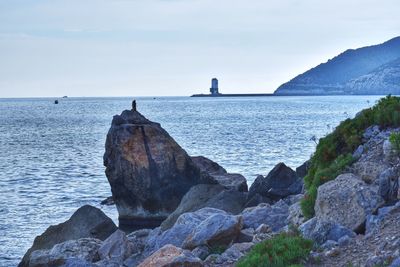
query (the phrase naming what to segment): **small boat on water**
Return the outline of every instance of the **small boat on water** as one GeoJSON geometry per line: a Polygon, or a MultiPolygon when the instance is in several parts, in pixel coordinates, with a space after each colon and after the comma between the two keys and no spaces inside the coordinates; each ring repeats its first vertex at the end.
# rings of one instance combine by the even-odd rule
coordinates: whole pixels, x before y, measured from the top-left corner
{"type": "Polygon", "coordinates": [[[64,96],[61,98],[68,98],[68,96],[64,96]]]}

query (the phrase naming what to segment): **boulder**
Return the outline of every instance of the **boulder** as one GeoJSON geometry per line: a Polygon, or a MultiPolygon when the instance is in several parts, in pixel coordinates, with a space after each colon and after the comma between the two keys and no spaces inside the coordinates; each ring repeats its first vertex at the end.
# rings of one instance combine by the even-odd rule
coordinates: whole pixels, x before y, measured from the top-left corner
{"type": "Polygon", "coordinates": [[[231,215],[224,211],[212,208],[202,208],[202,209],[192,212],[185,213],[179,216],[173,227],[165,231],[163,231],[159,228],[154,229],[149,235],[145,249],[145,253],[150,253],[155,251],[167,244],[171,244],[178,247],[191,248],[191,249],[198,245],[211,245],[213,246],[224,245],[236,239],[240,232],[242,225],[242,220],[241,216],[231,215]]]}
{"type": "Polygon", "coordinates": [[[296,168],[296,173],[298,177],[304,178],[307,174],[311,164],[310,160],[309,160],[305,162],[300,166],[296,168]]]}
{"type": "Polygon", "coordinates": [[[363,136],[364,141],[367,140],[368,140],[374,137],[380,133],[380,130],[378,125],[373,125],[369,127],[364,131],[363,136]]]}
{"type": "Polygon", "coordinates": [[[369,127],[365,132],[364,136],[369,138],[364,138],[364,142],[361,149],[360,147],[353,153],[353,157],[358,161],[350,166],[350,171],[358,176],[368,184],[374,183],[378,184],[378,179],[380,174],[385,170],[391,167],[392,163],[391,157],[389,152],[391,151],[389,139],[390,134],[393,130],[387,129],[379,131],[379,127],[369,127]]]}
{"type": "Polygon", "coordinates": [[[297,194],[301,193],[302,187],[302,179],[298,177],[295,171],[288,167],[284,163],[280,163],[276,165],[266,177],[258,176],[250,188],[249,192],[248,199],[251,199],[257,193],[264,197],[268,198],[274,201],[281,199],[290,195],[297,194]]]}
{"type": "Polygon", "coordinates": [[[196,247],[196,248],[192,250],[192,254],[196,257],[197,257],[203,260],[210,254],[210,250],[208,246],[200,246],[196,247]]]}
{"type": "Polygon", "coordinates": [[[101,246],[98,250],[98,254],[101,260],[110,260],[117,263],[121,263],[131,255],[134,251],[134,245],[130,242],[129,242],[127,237],[125,233],[121,230],[117,230],[103,242],[101,246]]]}
{"type": "Polygon", "coordinates": [[[274,204],[273,203],[273,202],[270,198],[266,197],[263,196],[257,193],[252,196],[253,197],[248,197],[245,206],[246,208],[250,207],[254,207],[262,203],[274,204]]]}
{"type": "Polygon", "coordinates": [[[191,157],[196,166],[203,172],[207,174],[216,180],[220,184],[229,189],[232,189],[243,192],[247,192],[248,190],[247,181],[245,177],[241,174],[227,173],[227,171],[217,163],[205,157],[201,156],[197,156],[195,157],[191,157]]]}
{"type": "Polygon", "coordinates": [[[190,251],[182,249],[172,245],[168,244],[161,248],[143,261],[138,267],[172,267],[176,266],[185,267],[200,267],[204,265],[201,260],[193,255],[190,251]]]}
{"type": "Polygon", "coordinates": [[[67,260],[78,259],[82,262],[94,262],[98,260],[97,251],[101,244],[101,240],[92,238],[84,238],[76,240],[69,240],[59,244],[55,245],[52,249],[46,250],[34,250],[30,256],[29,263],[29,267],[55,266],[64,266],[67,260]]]}
{"type": "Polygon", "coordinates": [[[242,192],[247,192],[248,190],[247,181],[245,177],[243,175],[234,173],[228,173],[226,174],[211,174],[210,176],[215,179],[218,183],[227,188],[230,189],[236,190],[242,192]]]}
{"type": "Polygon", "coordinates": [[[280,230],[288,224],[289,206],[282,200],[273,205],[271,205],[266,203],[262,203],[255,207],[246,208],[242,213],[243,218],[244,228],[250,228],[257,229],[261,224],[265,224],[269,226],[272,230],[272,231],[276,232],[280,230]]]}
{"type": "Polygon", "coordinates": [[[74,240],[89,237],[104,240],[116,230],[117,228],[113,221],[103,213],[100,209],[87,205],[80,207],[66,222],[54,226],[50,226],[44,233],[36,237],[32,246],[25,254],[19,266],[29,266],[29,258],[31,253],[36,250],[50,249],[55,245],[68,240],[74,240]]]}
{"type": "Polygon", "coordinates": [[[313,240],[316,244],[321,245],[325,243],[326,241],[331,240],[337,242],[344,236],[355,237],[355,233],[351,230],[341,225],[332,222],[320,220],[315,217],[300,225],[299,230],[305,238],[313,240]]]}
{"type": "Polygon", "coordinates": [[[372,214],[367,216],[365,229],[365,233],[368,234],[379,231],[381,225],[384,220],[386,219],[387,215],[391,214],[400,210],[400,202],[397,202],[395,205],[382,207],[383,208],[379,208],[377,214],[372,215],[372,214]]]}
{"type": "Polygon", "coordinates": [[[217,255],[214,257],[208,257],[204,262],[206,266],[235,266],[235,263],[238,261],[249,252],[254,245],[255,244],[251,242],[247,242],[245,243],[236,243],[234,244],[226,250],[221,255],[217,255]]]}
{"type": "Polygon", "coordinates": [[[353,152],[352,156],[355,160],[359,160],[357,159],[361,158],[362,155],[364,151],[364,147],[363,145],[359,145],[355,151],[353,152]]]}
{"type": "Polygon", "coordinates": [[[255,233],[254,229],[252,228],[245,228],[247,229],[242,229],[239,234],[237,240],[236,238],[235,243],[239,243],[250,242],[253,240],[255,233]]]}
{"type": "Polygon", "coordinates": [[[224,214],[219,213],[211,216],[199,224],[185,240],[183,244],[183,248],[192,249],[199,246],[206,245],[211,247],[215,246],[226,245],[230,243],[238,237],[243,224],[241,216],[231,216],[224,214]]]}
{"type": "Polygon", "coordinates": [[[126,236],[129,241],[133,246],[133,253],[140,253],[144,250],[148,236],[149,236],[152,230],[150,229],[142,229],[135,231],[126,236]]]}
{"type": "Polygon", "coordinates": [[[193,156],[192,159],[195,164],[200,170],[210,174],[226,174],[227,172],[224,168],[217,163],[203,156],[193,156]]]}
{"type": "Polygon", "coordinates": [[[384,202],[377,192],[378,188],[372,185],[368,185],[359,178],[353,174],[347,173],[338,176],[335,180],[330,181],[324,184],[319,187],[315,207],[315,214],[317,218],[323,221],[332,221],[342,225],[355,231],[359,231],[363,228],[367,215],[371,214],[384,204],[384,202]]]}
{"type": "Polygon", "coordinates": [[[379,177],[379,189],[378,191],[380,196],[387,202],[392,202],[397,201],[398,197],[399,183],[398,178],[399,180],[398,170],[395,168],[389,168],[381,173],[379,177]]]}
{"type": "Polygon", "coordinates": [[[368,184],[371,184],[378,180],[380,174],[387,169],[390,168],[390,164],[380,161],[375,161],[374,159],[368,160],[370,159],[362,159],[358,161],[351,165],[351,172],[358,176],[359,177],[365,182],[368,184]]]}
{"type": "Polygon", "coordinates": [[[289,210],[288,223],[290,224],[298,227],[299,226],[303,223],[304,223],[305,219],[301,208],[300,202],[297,202],[289,206],[289,210]]]}
{"type": "Polygon", "coordinates": [[[228,190],[224,187],[220,185],[201,184],[192,187],[185,195],[182,199],[179,205],[175,211],[169,215],[169,217],[161,224],[161,228],[163,231],[168,229],[172,227],[180,215],[187,212],[192,212],[200,209],[206,207],[214,208],[226,211],[233,214],[237,214],[241,212],[243,208],[246,201],[246,193],[235,190],[228,190]]]}
{"type": "Polygon", "coordinates": [[[110,129],[107,135],[105,148],[104,161],[106,175],[110,184],[113,197],[119,213],[120,226],[128,229],[153,228],[159,226],[178,206],[182,198],[193,185],[204,183],[216,183],[215,180],[200,170],[185,151],[175,141],[158,123],[151,122],[134,109],[123,111],[121,115],[114,116],[110,129]]]}
{"type": "Polygon", "coordinates": [[[394,148],[389,139],[388,139],[384,141],[382,147],[383,153],[386,159],[389,160],[396,155],[396,152],[394,148]]]}

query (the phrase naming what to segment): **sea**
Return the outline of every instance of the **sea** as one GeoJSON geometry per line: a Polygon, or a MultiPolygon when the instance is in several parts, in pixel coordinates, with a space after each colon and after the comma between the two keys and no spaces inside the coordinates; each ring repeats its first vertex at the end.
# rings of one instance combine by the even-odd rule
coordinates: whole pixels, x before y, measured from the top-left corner
{"type": "MultiPolygon", "coordinates": [[[[16,266],[37,235],[43,233],[47,227],[67,220],[81,205],[89,204],[100,208],[117,223],[117,212],[115,206],[103,206],[99,203],[111,194],[108,182],[104,173],[103,158],[105,139],[113,116],[131,107],[132,96],[122,98],[59,98],[59,104],[54,104],[55,98],[9,99],[0,99],[0,266],[16,266]]],[[[138,110],[147,118],[160,124],[191,155],[202,155],[216,161],[230,172],[244,174],[250,186],[258,174],[266,175],[280,161],[294,169],[311,157],[316,145],[313,139],[317,140],[333,130],[343,120],[354,117],[357,112],[373,105],[382,96],[270,96],[268,97],[235,97],[203,98],[177,97],[156,97],[136,98],[138,110]]]]}

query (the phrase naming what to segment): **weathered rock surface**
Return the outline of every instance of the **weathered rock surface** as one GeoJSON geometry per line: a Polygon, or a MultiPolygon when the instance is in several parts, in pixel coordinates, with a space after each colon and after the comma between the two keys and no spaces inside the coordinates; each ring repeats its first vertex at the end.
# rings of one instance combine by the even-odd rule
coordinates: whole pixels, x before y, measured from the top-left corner
{"type": "Polygon", "coordinates": [[[387,202],[393,202],[397,200],[398,199],[399,181],[399,176],[398,169],[396,168],[389,168],[381,173],[379,177],[379,189],[378,191],[380,196],[387,202]]]}
{"type": "Polygon", "coordinates": [[[172,245],[166,245],[161,248],[143,261],[138,267],[200,267],[204,265],[201,260],[193,255],[190,251],[182,249],[172,245]]]}
{"type": "Polygon", "coordinates": [[[200,170],[210,174],[225,174],[227,173],[226,169],[225,169],[217,163],[203,156],[193,156],[192,159],[195,164],[200,170]]]}
{"type": "Polygon", "coordinates": [[[147,240],[145,251],[151,253],[167,244],[171,244],[178,247],[182,247],[193,248],[197,245],[207,245],[214,246],[223,245],[236,239],[239,234],[242,227],[242,217],[229,214],[224,211],[212,208],[203,208],[194,212],[185,213],[179,216],[173,227],[165,231],[163,231],[159,228],[154,229],[150,234],[147,240]]]}
{"type": "Polygon", "coordinates": [[[120,264],[134,252],[134,245],[129,242],[127,237],[125,233],[121,230],[117,230],[103,242],[101,246],[98,250],[98,254],[101,260],[110,260],[113,262],[120,264]]]}
{"type": "Polygon", "coordinates": [[[384,216],[382,222],[377,227],[376,231],[373,231],[364,235],[358,235],[355,237],[350,239],[350,242],[340,245],[335,248],[339,250],[335,257],[328,257],[321,253],[318,259],[318,265],[312,264],[306,264],[306,266],[325,266],[329,267],[344,266],[391,266],[390,264],[396,261],[396,260],[400,255],[399,245],[400,247],[400,233],[398,229],[400,228],[400,209],[391,207],[388,213],[384,216]]]}
{"type": "Polygon", "coordinates": [[[318,189],[318,193],[315,205],[315,214],[318,219],[325,221],[332,221],[356,231],[361,229],[366,219],[367,215],[371,214],[377,210],[384,202],[382,198],[377,194],[378,188],[375,186],[366,184],[359,178],[353,174],[348,173],[340,175],[334,180],[328,182],[322,185],[318,189]]]}
{"type": "Polygon", "coordinates": [[[358,176],[368,184],[372,183],[376,183],[381,173],[392,166],[392,163],[389,158],[385,156],[384,151],[384,143],[388,140],[391,130],[386,130],[380,131],[378,126],[371,126],[365,130],[363,136],[365,143],[361,145],[363,147],[362,151],[356,151],[352,154],[357,154],[356,160],[358,161],[351,165],[350,171],[358,176]]]}
{"type": "Polygon", "coordinates": [[[297,202],[289,206],[289,210],[288,223],[290,224],[298,227],[299,226],[303,223],[304,223],[305,219],[302,211],[301,208],[300,202],[297,202]]]}
{"type": "Polygon", "coordinates": [[[278,231],[288,224],[289,206],[282,200],[273,205],[271,205],[266,203],[262,203],[255,207],[246,208],[242,213],[243,218],[244,228],[250,228],[257,229],[261,224],[265,224],[269,226],[273,231],[278,231]]]}
{"type": "Polygon", "coordinates": [[[296,173],[298,177],[304,178],[307,174],[310,167],[310,162],[309,160],[305,162],[300,166],[296,168],[296,173]]]}
{"type": "Polygon", "coordinates": [[[391,214],[400,211],[400,202],[397,202],[395,205],[382,207],[383,208],[379,208],[377,214],[367,216],[366,225],[366,234],[370,234],[374,232],[375,231],[379,230],[380,227],[382,222],[391,214]]]}
{"type": "Polygon", "coordinates": [[[339,224],[332,222],[319,220],[319,219],[314,217],[301,225],[299,228],[300,231],[304,237],[313,240],[316,244],[323,245],[326,241],[330,240],[338,242],[341,237],[345,236],[354,237],[355,233],[349,229],[339,224]]]}
{"type": "Polygon", "coordinates": [[[269,198],[261,195],[257,193],[251,196],[251,197],[248,195],[247,201],[245,205],[246,208],[250,207],[254,207],[262,203],[274,204],[273,203],[273,201],[269,198]]]}
{"type": "Polygon", "coordinates": [[[207,174],[216,180],[220,184],[229,189],[233,189],[242,192],[247,192],[248,190],[247,181],[245,177],[241,174],[229,173],[222,167],[217,163],[203,156],[198,156],[194,157],[191,157],[196,166],[203,172],[207,174]]]}
{"type": "Polygon", "coordinates": [[[36,237],[32,246],[25,254],[19,266],[29,266],[29,258],[31,253],[36,250],[50,249],[55,245],[68,240],[73,240],[90,237],[103,240],[113,233],[117,228],[113,221],[104,214],[100,209],[87,205],[85,205],[77,210],[71,217],[70,219],[63,223],[54,226],[50,226],[44,233],[36,237]]]}
{"type": "Polygon", "coordinates": [[[216,183],[210,176],[204,175],[188,155],[158,123],[151,122],[135,110],[124,110],[121,115],[114,116],[111,127],[107,135],[106,144],[106,150],[104,156],[104,164],[106,168],[106,175],[111,186],[111,190],[119,213],[120,226],[132,228],[141,228],[156,227],[170,214],[177,208],[181,199],[193,185],[204,183],[216,183]]]}
{"type": "Polygon", "coordinates": [[[258,176],[250,188],[248,197],[249,201],[254,195],[258,194],[262,196],[270,199],[274,201],[281,199],[290,195],[297,194],[301,193],[302,187],[302,180],[297,176],[296,172],[288,167],[283,163],[280,163],[276,165],[266,177],[258,176]]]}
{"type": "Polygon", "coordinates": [[[207,266],[235,266],[235,263],[241,259],[254,245],[255,244],[251,242],[248,242],[244,243],[236,243],[234,244],[226,250],[220,255],[216,255],[213,257],[208,257],[203,263],[207,266]]]}
{"type": "Polygon", "coordinates": [[[206,207],[214,208],[226,211],[233,214],[237,214],[241,212],[244,206],[247,197],[246,193],[235,190],[228,190],[224,187],[220,185],[202,184],[192,187],[185,195],[182,199],[181,202],[177,208],[161,225],[161,229],[164,230],[171,228],[174,224],[179,216],[184,213],[188,212],[192,212],[200,209],[206,207]]]}
{"type": "Polygon", "coordinates": [[[243,225],[242,218],[241,216],[231,216],[224,214],[216,214],[211,216],[199,224],[189,236],[185,240],[183,244],[183,248],[190,249],[203,245],[213,246],[229,244],[237,238],[243,225]]]}
{"type": "Polygon", "coordinates": [[[39,250],[33,251],[30,257],[29,263],[29,267],[55,266],[63,266],[68,259],[77,259],[88,262],[93,262],[98,260],[97,251],[101,244],[101,240],[96,239],[92,238],[83,238],[76,240],[69,240],[59,244],[55,245],[52,249],[46,250],[39,250]]]}

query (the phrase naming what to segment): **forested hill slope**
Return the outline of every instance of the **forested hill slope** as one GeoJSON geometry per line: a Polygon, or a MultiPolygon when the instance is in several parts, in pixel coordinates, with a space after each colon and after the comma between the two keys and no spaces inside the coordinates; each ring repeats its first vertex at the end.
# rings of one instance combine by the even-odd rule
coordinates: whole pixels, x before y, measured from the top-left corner
{"type": "Polygon", "coordinates": [[[398,69],[400,57],[400,36],[381,44],[355,49],[350,49],[331,59],[297,76],[288,82],[280,86],[275,92],[275,94],[282,95],[293,95],[334,94],[385,94],[398,92],[398,86],[391,89],[391,82],[398,80],[398,69]],[[362,89],[364,85],[368,87],[366,90],[362,89]]]}

